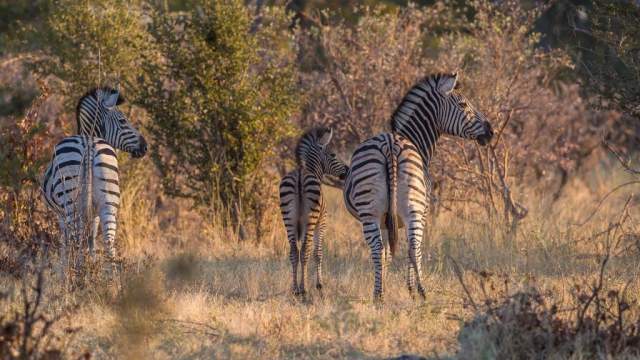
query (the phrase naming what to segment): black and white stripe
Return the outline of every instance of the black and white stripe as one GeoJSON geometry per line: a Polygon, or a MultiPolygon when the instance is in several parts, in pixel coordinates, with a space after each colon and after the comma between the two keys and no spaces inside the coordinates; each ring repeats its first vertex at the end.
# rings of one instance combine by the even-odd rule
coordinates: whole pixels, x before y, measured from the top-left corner
{"type": "Polygon", "coordinates": [[[117,214],[120,202],[119,175],[117,158],[115,148],[131,153],[133,157],[143,157],[147,150],[147,145],[143,136],[131,124],[117,106],[124,101],[118,91],[108,88],[98,88],[89,92],[80,99],[76,112],[79,135],[66,137],[56,145],[52,159],[45,173],[42,183],[42,189],[47,203],[58,215],[63,240],[61,252],[61,258],[63,269],[67,266],[67,247],[71,244],[79,247],[79,262],[82,262],[82,244],[87,238],[90,255],[93,255],[98,226],[102,228],[105,252],[110,260],[114,260],[116,255],[114,247],[117,223],[117,214]],[[92,233],[85,236],[90,224],[92,233]]]}
{"type": "Polygon", "coordinates": [[[366,140],[357,147],[352,157],[350,170],[346,178],[344,196],[347,208],[362,224],[365,239],[370,248],[374,269],[374,298],[381,301],[383,297],[383,284],[382,279],[385,266],[395,251],[399,227],[405,227],[407,232],[409,264],[407,274],[407,285],[412,295],[416,285],[421,297],[426,296],[421,280],[421,248],[427,204],[427,168],[439,137],[444,133],[478,141],[482,145],[486,145],[493,135],[492,128],[482,113],[474,109],[464,97],[454,90],[457,82],[457,74],[437,74],[426,77],[413,86],[405,96],[393,115],[391,121],[392,133],[384,133],[366,140]],[[387,229],[388,241],[382,238],[382,229],[387,229]]]}
{"type": "Polygon", "coordinates": [[[296,148],[296,156],[298,167],[283,177],[280,183],[280,207],[290,246],[290,254],[289,258],[292,266],[292,290],[294,294],[301,295],[305,293],[306,268],[310,253],[312,239],[314,243],[314,254],[316,265],[317,282],[316,287],[321,292],[322,286],[322,270],[323,240],[326,229],[326,213],[325,204],[322,194],[321,184],[326,176],[334,176],[343,181],[349,168],[344,163],[338,160],[334,154],[328,151],[328,144],[332,136],[332,130],[325,128],[315,128],[305,133],[301,138],[296,148]],[[298,263],[302,272],[298,283],[298,263]],[[297,250],[300,242],[301,249],[297,250]]]}

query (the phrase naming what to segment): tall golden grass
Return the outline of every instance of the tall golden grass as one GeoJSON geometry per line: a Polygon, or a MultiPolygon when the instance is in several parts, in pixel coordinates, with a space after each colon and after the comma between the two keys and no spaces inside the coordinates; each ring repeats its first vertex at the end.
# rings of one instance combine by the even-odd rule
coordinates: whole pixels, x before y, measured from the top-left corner
{"type": "MultiPolygon", "coordinates": [[[[604,244],[592,235],[606,228],[616,217],[634,188],[618,192],[609,198],[586,225],[576,226],[595,211],[598,199],[630,176],[611,163],[596,165],[582,176],[571,181],[561,199],[553,204],[544,189],[521,189],[530,208],[530,215],[520,228],[516,237],[503,237],[495,226],[462,205],[455,213],[442,212],[425,244],[426,286],[428,293],[426,302],[413,301],[405,288],[405,258],[397,255],[386,278],[388,293],[384,307],[380,308],[372,304],[372,275],[368,249],[362,237],[360,225],[345,211],[340,191],[327,187],[330,225],[326,237],[324,299],[312,290],[306,299],[296,299],[289,293],[290,273],[285,232],[280,222],[273,222],[275,240],[258,244],[250,240],[240,241],[232,230],[220,226],[224,221],[204,217],[179,201],[160,198],[150,179],[150,168],[130,163],[124,176],[118,245],[124,260],[124,269],[120,281],[110,282],[99,276],[88,276],[84,286],[61,297],[45,296],[45,310],[54,314],[74,303],[78,307],[54,327],[68,357],[89,352],[96,358],[380,358],[409,354],[455,357],[459,348],[457,337],[461,324],[473,316],[449,259],[454,259],[463,271],[462,278],[469,280],[474,273],[483,270],[508,277],[515,287],[525,287],[535,282],[539,288],[550,291],[558,302],[569,301],[574,283],[589,284],[597,273],[604,244]],[[80,327],[79,331],[65,339],[64,327],[80,327]]],[[[637,279],[640,266],[638,244],[628,243],[620,247],[612,258],[607,274],[613,284],[630,283],[630,292],[640,290],[637,279]]],[[[7,314],[20,307],[20,278],[2,275],[0,286],[9,298],[1,304],[0,313],[7,314]]],[[[46,276],[45,293],[51,295],[61,291],[55,276],[46,276]]],[[[474,295],[484,290],[470,280],[467,289],[474,295]]],[[[629,212],[637,227],[637,201],[629,212]]],[[[406,241],[401,241],[400,255],[406,253],[406,241]]]]}

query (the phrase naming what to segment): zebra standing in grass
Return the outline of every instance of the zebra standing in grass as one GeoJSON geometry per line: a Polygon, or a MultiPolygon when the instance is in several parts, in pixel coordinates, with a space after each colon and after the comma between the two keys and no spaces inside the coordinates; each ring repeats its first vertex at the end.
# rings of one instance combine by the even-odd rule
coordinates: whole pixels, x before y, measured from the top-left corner
{"type": "MultiPolygon", "coordinates": [[[[147,144],[143,136],[132,125],[127,118],[117,107],[124,101],[117,90],[106,87],[94,89],[83,96],[78,103],[76,110],[77,127],[79,135],[66,137],[55,146],[54,154],[44,176],[42,188],[47,204],[58,213],[63,240],[61,255],[63,270],[67,267],[67,247],[71,241],[85,240],[84,232],[88,225],[92,225],[92,232],[88,239],[89,252],[93,257],[95,240],[97,236],[98,226],[102,228],[105,252],[113,264],[115,257],[115,243],[117,213],[120,201],[118,162],[114,148],[129,152],[136,158],[144,156],[147,150],[147,144]]],[[[82,244],[71,244],[79,247],[79,258],[82,263],[82,244]]]]}
{"type": "Polygon", "coordinates": [[[344,198],[349,212],[362,223],[364,236],[370,249],[374,268],[374,299],[383,300],[382,270],[395,251],[399,227],[406,227],[408,243],[409,261],[407,272],[407,286],[412,296],[416,283],[419,294],[424,298],[425,291],[421,281],[421,248],[427,204],[427,167],[435,149],[436,143],[442,133],[475,140],[481,145],[486,145],[494,135],[491,126],[483,114],[475,109],[461,94],[456,91],[457,74],[428,75],[411,88],[398,106],[391,119],[392,132],[380,134],[365,141],[358,146],[352,156],[351,167],[345,182],[344,198]],[[388,243],[381,238],[381,228],[388,230],[388,243]]]}
{"type": "Polygon", "coordinates": [[[290,246],[290,260],[292,267],[292,275],[293,281],[292,290],[295,295],[303,295],[305,291],[305,284],[306,266],[309,258],[312,239],[314,240],[314,254],[316,265],[317,282],[316,287],[321,293],[322,285],[322,257],[323,253],[322,244],[326,228],[326,210],[321,188],[324,177],[328,175],[338,177],[341,182],[345,178],[348,168],[345,164],[337,159],[335,155],[327,149],[332,136],[332,131],[327,128],[316,128],[306,132],[299,141],[296,148],[296,157],[298,168],[285,175],[280,182],[280,207],[290,246]],[[299,262],[301,266],[301,277],[298,285],[297,271],[299,262]],[[298,251],[298,242],[301,242],[301,251],[298,251]]]}

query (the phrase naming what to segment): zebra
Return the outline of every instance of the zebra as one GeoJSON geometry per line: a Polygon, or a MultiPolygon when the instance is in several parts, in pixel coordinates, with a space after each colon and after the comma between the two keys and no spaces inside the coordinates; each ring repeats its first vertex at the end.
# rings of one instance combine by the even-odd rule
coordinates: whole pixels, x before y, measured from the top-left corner
{"type": "MultiPolygon", "coordinates": [[[[67,245],[71,241],[85,238],[84,232],[91,219],[92,231],[88,239],[89,254],[94,257],[94,245],[99,225],[102,229],[105,252],[114,267],[116,252],[114,247],[120,196],[118,163],[115,149],[119,149],[130,153],[135,159],[144,156],[147,150],[147,142],[137,129],[135,129],[127,118],[117,107],[125,101],[118,91],[108,87],[100,87],[87,92],[79,101],[76,108],[76,115],[78,135],[65,137],[55,147],[53,155],[44,175],[41,186],[46,202],[58,215],[59,224],[63,238],[60,255],[63,272],[67,264],[67,245]]],[[[80,241],[78,259],[82,263],[82,240],[80,241]]]]}
{"type": "Polygon", "coordinates": [[[416,281],[419,294],[424,300],[425,291],[421,281],[421,249],[428,194],[428,164],[434,152],[438,138],[444,134],[475,140],[482,146],[488,144],[493,135],[493,130],[485,115],[474,108],[464,96],[457,91],[458,73],[429,75],[417,82],[404,97],[392,116],[391,121],[392,132],[379,134],[359,144],[352,155],[351,166],[345,181],[344,199],[349,212],[360,221],[365,239],[370,249],[374,270],[374,300],[383,302],[383,273],[387,264],[395,253],[399,227],[406,227],[408,243],[407,287],[413,298],[416,281]],[[387,229],[388,241],[381,238],[381,229],[387,229]]]}
{"type": "Polygon", "coordinates": [[[323,241],[326,229],[326,209],[321,189],[321,183],[341,186],[348,170],[347,166],[327,149],[333,133],[331,129],[319,126],[308,131],[300,138],[295,150],[297,164],[297,168],[284,176],[281,180],[279,188],[281,214],[286,229],[290,247],[289,259],[292,267],[292,291],[294,295],[305,295],[305,284],[306,266],[308,261],[312,238],[314,242],[314,254],[317,279],[316,287],[322,295],[322,269],[323,241]],[[301,266],[301,275],[299,285],[297,273],[299,262],[301,266]],[[332,183],[330,176],[336,177],[340,180],[332,183]],[[301,243],[301,251],[298,250],[298,243],[301,243]]]}

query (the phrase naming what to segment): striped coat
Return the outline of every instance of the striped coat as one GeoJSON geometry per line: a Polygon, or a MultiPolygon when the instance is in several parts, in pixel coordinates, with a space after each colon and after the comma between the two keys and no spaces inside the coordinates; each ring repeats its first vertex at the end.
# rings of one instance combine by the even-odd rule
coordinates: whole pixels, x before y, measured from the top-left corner
{"type": "Polygon", "coordinates": [[[305,294],[306,267],[310,255],[311,243],[314,243],[314,252],[317,279],[316,287],[321,293],[322,285],[322,269],[323,241],[326,229],[326,210],[321,185],[325,176],[333,176],[343,180],[347,172],[348,168],[345,164],[338,160],[334,154],[328,151],[327,147],[332,135],[331,129],[323,128],[317,128],[309,131],[302,136],[296,149],[298,168],[285,175],[280,182],[280,207],[290,246],[289,258],[292,266],[292,292],[296,295],[305,294]],[[298,264],[302,272],[298,283],[298,264]]]}
{"type": "Polygon", "coordinates": [[[493,135],[492,128],[482,113],[474,109],[464,97],[455,90],[457,79],[457,74],[437,74],[426,77],[413,86],[405,96],[392,117],[391,124],[393,132],[381,134],[364,141],[355,150],[352,157],[350,170],[345,181],[344,199],[349,212],[361,222],[364,237],[370,249],[374,270],[374,299],[383,300],[383,273],[385,266],[395,251],[399,227],[406,228],[408,243],[407,287],[412,295],[415,288],[423,298],[425,291],[421,281],[421,249],[424,227],[424,219],[427,209],[427,175],[428,165],[439,137],[445,134],[476,140],[482,145],[487,144],[493,135]],[[384,229],[388,239],[382,239],[384,229]]]}
{"type": "Polygon", "coordinates": [[[51,160],[42,180],[42,190],[47,203],[58,215],[61,232],[63,236],[61,259],[63,270],[67,268],[69,244],[77,248],[77,262],[81,265],[83,258],[84,241],[88,244],[89,252],[93,257],[95,240],[100,225],[102,229],[105,253],[111,261],[116,258],[115,241],[118,209],[120,202],[119,174],[116,148],[132,153],[133,157],[142,157],[146,152],[146,141],[116,106],[123,101],[118,92],[109,88],[97,88],[82,97],[78,104],[77,113],[78,128],[81,134],[64,138],[56,146],[51,160]]]}

